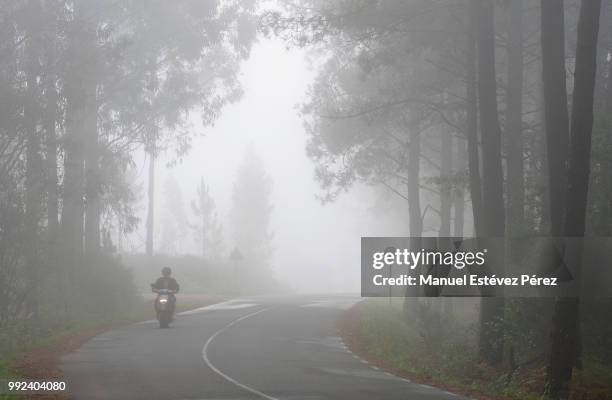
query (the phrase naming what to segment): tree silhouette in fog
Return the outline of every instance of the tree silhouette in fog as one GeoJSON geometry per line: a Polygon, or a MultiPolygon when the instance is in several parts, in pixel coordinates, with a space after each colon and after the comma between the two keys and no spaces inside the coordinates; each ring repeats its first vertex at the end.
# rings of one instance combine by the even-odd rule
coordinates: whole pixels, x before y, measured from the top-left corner
{"type": "Polygon", "coordinates": [[[243,256],[246,273],[250,275],[247,279],[259,280],[264,283],[269,277],[271,265],[272,241],[273,234],[270,230],[270,220],[272,209],[271,199],[272,181],[266,172],[264,163],[252,144],[247,147],[234,181],[232,193],[232,205],[230,213],[230,218],[234,243],[243,256]]]}

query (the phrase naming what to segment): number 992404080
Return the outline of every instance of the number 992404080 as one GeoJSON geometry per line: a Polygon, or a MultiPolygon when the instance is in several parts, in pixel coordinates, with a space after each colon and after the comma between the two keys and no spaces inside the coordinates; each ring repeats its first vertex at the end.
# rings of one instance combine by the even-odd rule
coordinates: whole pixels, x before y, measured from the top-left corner
{"type": "Polygon", "coordinates": [[[17,379],[3,379],[0,388],[0,394],[20,393],[25,394],[50,393],[57,393],[66,392],[67,386],[65,381],[57,380],[39,380],[17,379]]]}

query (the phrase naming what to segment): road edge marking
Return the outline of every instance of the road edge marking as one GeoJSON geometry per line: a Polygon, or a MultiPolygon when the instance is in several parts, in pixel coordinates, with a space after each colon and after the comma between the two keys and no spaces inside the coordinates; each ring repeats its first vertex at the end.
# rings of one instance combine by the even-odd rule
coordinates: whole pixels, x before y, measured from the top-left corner
{"type": "Polygon", "coordinates": [[[270,308],[267,308],[251,313],[234,320],[217,331],[207,340],[202,349],[202,357],[207,366],[215,373],[234,385],[240,388],[267,400],[279,400],[279,399],[268,395],[236,380],[224,373],[212,364],[208,356],[208,349],[213,340],[219,335],[238,323],[263,312],[270,310],[270,308]]]}

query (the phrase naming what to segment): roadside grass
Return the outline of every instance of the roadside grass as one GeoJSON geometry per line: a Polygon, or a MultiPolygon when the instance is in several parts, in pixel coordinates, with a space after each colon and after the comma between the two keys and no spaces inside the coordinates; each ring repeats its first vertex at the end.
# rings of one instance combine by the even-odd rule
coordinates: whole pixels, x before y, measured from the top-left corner
{"type": "Polygon", "coordinates": [[[572,385],[573,398],[578,399],[612,399],[612,368],[592,359],[585,359],[583,362],[583,367],[582,371],[578,371],[573,378],[572,385]]]}
{"type": "MultiPolygon", "coordinates": [[[[492,399],[533,400],[541,399],[544,373],[544,369],[541,365],[523,369],[518,369],[511,373],[508,368],[494,369],[478,361],[476,342],[476,326],[474,322],[447,320],[440,318],[431,318],[431,309],[419,310],[420,318],[414,319],[421,321],[410,324],[405,322],[399,307],[390,307],[386,301],[370,300],[357,305],[356,312],[355,333],[363,356],[374,363],[417,382],[426,383],[477,398],[492,399]]],[[[612,398],[612,368],[603,365],[591,359],[585,359],[583,370],[575,374],[572,384],[572,399],[596,400],[612,398]]]]}

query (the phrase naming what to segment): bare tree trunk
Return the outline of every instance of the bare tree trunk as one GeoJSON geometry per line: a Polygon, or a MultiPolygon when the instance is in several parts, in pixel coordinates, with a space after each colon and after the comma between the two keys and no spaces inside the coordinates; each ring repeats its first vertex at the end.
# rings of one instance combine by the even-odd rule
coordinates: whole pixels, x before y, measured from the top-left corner
{"type": "MultiPolygon", "coordinates": [[[[607,128],[604,133],[603,144],[604,148],[611,149],[612,143],[612,59],[607,59],[612,53],[612,42],[610,37],[612,33],[612,28],[606,22],[606,31],[600,31],[600,37],[604,39],[599,41],[604,43],[600,48],[601,54],[598,58],[605,60],[603,64],[607,68],[607,72],[604,97],[605,95],[604,109],[606,117],[607,128]]],[[[597,230],[599,235],[604,236],[612,236],[612,158],[606,157],[602,162],[601,172],[600,189],[603,194],[603,200],[600,205],[601,211],[597,230]]],[[[609,8],[611,5],[609,1],[602,9],[602,17],[602,21],[606,21],[610,12],[609,8]]]]}
{"type": "Polygon", "coordinates": [[[446,237],[450,236],[451,224],[452,200],[451,193],[452,195],[450,177],[451,179],[452,159],[452,147],[453,143],[451,134],[444,128],[440,133],[440,156],[441,156],[439,181],[440,180],[439,188],[440,206],[440,225],[438,233],[438,237],[446,237]]]}
{"type": "Polygon", "coordinates": [[[78,0],[74,6],[74,17],[69,30],[69,55],[67,74],[65,78],[65,91],[67,100],[65,121],[66,129],[64,144],[65,155],[64,160],[63,199],[61,227],[61,235],[63,243],[63,251],[68,272],[76,269],[83,254],[84,196],[84,185],[85,181],[84,166],[85,138],[89,108],[90,97],[85,89],[89,85],[92,59],[89,55],[90,50],[95,46],[95,31],[88,20],[81,14],[83,5],[78,0]]]}
{"type": "MultiPolygon", "coordinates": [[[[420,239],[423,229],[423,221],[421,213],[420,196],[420,167],[421,145],[420,129],[415,129],[410,132],[410,141],[409,146],[407,178],[408,178],[407,188],[409,213],[409,228],[411,239],[410,244],[411,248],[416,249],[421,248],[420,239]]],[[[415,317],[416,311],[417,299],[407,295],[411,287],[407,287],[403,305],[403,315],[406,320],[415,317]]]]}
{"type": "Polygon", "coordinates": [[[79,106],[74,95],[68,95],[68,101],[66,123],[66,133],[64,141],[64,148],[65,152],[64,161],[63,200],[61,224],[61,237],[64,244],[64,251],[69,263],[74,263],[82,253],[83,247],[83,214],[84,210],[83,195],[84,172],[83,141],[80,136],[78,119],[80,114],[79,106]]]}
{"type": "MultiPolygon", "coordinates": [[[[87,106],[85,126],[85,133],[87,137],[85,149],[85,167],[86,189],[85,250],[88,255],[93,256],[98,255],[100,248],[100,210],[101,181],[99,161],[99,151],[97,122],[96,83],[91,80],[86,88],[88,101],[87,106]]],[[[95,76],[95,70],[90,73],[95,76]]]]}
{"type": "Polygon", "coordinates": [[[524,201],[525,194],[524,185],[524,167],[523,162],[522,115],[523,59],[522,14],[523,0],[509,0],[506,4],[508,16],[508,42],[507,46],[508,68],[507,93],[506,131],[507,183],[506,189],[508,204],[508,230],[511,235],[520,235],[524,229],[525,222],[524,201]]]}
{"type": "Polygon", "coordinates": [[[48,44],[47,66],[48,70],[46,79],[45,98],[45,117],[44,126],[46,138],[46,164],[47,198],[48,238],[49,245],[52,249],[55,246],[59,229],[58,206],[58,179],[57,148],[56,125],[58,96],[56,87],[55,62],[55,43],[51,40],[48,44]]]}
{"type": "MultiPolygon", "coordinates": [[[[45,86],[45,102],[44,119],[45,141],[45,153],[47,209],[47,235],[46,242],[47,266],[53,272],[55,281],[59,290],[64,290],[64,279],[59,258],[60,251],[58,247],[60,230],[59,219],[58,165],[58,141],[56,133],[56,121],[58,117],[58,94],[56,86],[57,77],[56,60],[56,47],[55,38],[51,37],[46,43],[47,49],[47,72],[45,86]]],[[[58,299],[62,299],[63,293],[58,299]]]]}
{"type": "Polygon", "coordinates": [[[496,88],[493,19],[493,3],[485,0],[480,0],[479,8],[478,62],[479,77],[478,84],[483,153],[483,207],[485,218],[485,230],[488,236],[503,236],[505,220],[504,215],[503,182],[501,159],[501,133],[498,116],[496,88]]]}
{"type": "MultiPolygon", "coordinates": [[[[597,43],[601,5],[601,0],[583,0],[581,4],[577,38],[576,59],[571,128],[571,143],[569,154],[568,184],[566,199],[566,216],[564,224],[564,235],[571,237],[583,237],[585,232],[586,211],[589,179],[595,81],[597,64],[597,43]]],[[[564,399],[569,397],[569,384],[574,366],[579,358],[580,351],[579,312],[579,297],[557,299],[555,306],[551,339],[551,348],[546,376],[546,396],[555,399],[564,399]]]]}
{"type": "Polygon", "coordinates": [[[441,152],[440,175],[440,226],[438,236],[441,237],[449,237],[451,230],[452,192],[452,183],[451,178],[453,150],[453,139],[451,134],[447,129],[443,129],[440,133],[441,137],[441,152]]]}
{"type": "Polygon", "coordinates": [[[537,205],[534,210],[534,215],[539,217],[538,225],[534,224],[534,229],[541,234],[546,234],[550,232],[550,217],[551,213],[550,204],[550,190],[548,166],[549,166],[547,155],[547,134],[545,105],[543,83],[541,83],[538,97],[540,108],[539,116],[541,127],[539,134],[536,138],[533,152],[538,156],[531,160],[533,167],[537,170],[539,162],[539,172],[537,178],[537,192],[540,200],[538,205],[539,207],[539,214],[537,205]]]}
{"type": "Polygon", "coordinates": [[[562,236],[566,183],[566,162],[569,139],[569,122],[567,100],[565,62],[565,49],[564,12],[563,1],[557,0],[541,0],[542,69],[547,145],[547,154],[549,181],[550,218],[551,236],[562,236]]]}
{"type": "Polygon", "coordinates": [[[420,131],[416,128],[411,134],[411,138],[409,146],[407,178],[408,182],[407,192],[409,211],[409,228],[411,237],[421,237],[423,228],[422,213],[420,201],[420,163],[421,141],[420,131]]]}
{"type": "MultiPolygon", "coordinates": [[[[487,237],[503,237],[505,232],[505,210],[503,194],[503,180],[501,156],[501,132],[499,122],[496,90],[494,28],[493,20],[494,12],[494,2],[486,0],[477,0],[477,17],[478,35],[477,40],[478,58],[478,85],[483,154],[483,204],[485,233],[487,237]]],[[[502,297],[484,297],[481,301],[480,324],[480,357],[491,365],[498,365],[502,362],[503,350],[503,338],[493,327],[503,317],[504,302],[502,297]]]]}
{"type": "Polygon", "coordinates": [[[98,108],[97,97],[98,55],[96,40],[96,29],[97,25],[96,10],[89,10],[86,22],[87,26],[87,43],[83,50],[86,58],[87,66],[86,72],[87,76],[83,83],[83,90],[86,101],[84,113],[83,130],[85,141],[84,151],[85,155],[85,195],[86,199],[85,212],[85,251],[88,256],[95,256],[99,253],[101,240],[100,231],[101,198],[102,180],[100,172],[100,153],[98,140],[97,113],[98,108]]]}
{"type": "MultiPolygon", "coordinates": [[[[26,136],[26,144],[25,203],[26,207],[25,222],[26,239],[29,247],[26,257],[26,267],[28,291],[28,308],[36,317],[38,313],[40,274],[41,266],[39,234],[39,228],[42,215],[42,207],[44,192],[44,185],[40,138],[38,130],[39,112],[37,100],[38,92],[38,85],[37,80],[40,67],[38,59],[38,53],[41,45],[39,36],[36,32],[36,27],[32,26],[29,33],[29,38],[26,47],[26,81],[27,85],[23,119],[26,136]]],[[[28,11],[34,19],[40,14],[39,4],[35,1],[30,0],[28,4],[28,11]]]]}
{"type": "Polygon", "coordinates": [[[467,35],[466,58],[466,133],[468,157],[469,184],[472,207],[475,237],[483,235],[482,208],[482,192],[480,170],[479,141],[478,138],[478,118],[476,80],[477,75],[476,70],[476,35],[475,28],[476,20],[475,9],[476,5],[475,0],[468,0],[470,9],[467,35]]]}
{"type": "MultiPolygon", "coordinates": [[[[155,189],[155,146],[154,144],[150,144],[148,152],[149,156],[148,185],[148,204],[147,209],[146,232],[146,253],[148,257],[153,257],[154,232],[154,209],[155,201],[154,203],[155,189]]],[[[153,143],[154,143],[154,139],[152,139],[153,143]]]]}
{"type": "MultiPolygon", "coordinates": [[[[454,224],[453,227],[453,236],[459,238],[463,237],[464,233],[465,194],[465,191],[463,185],[455,179],[455,183],[453,191],[454,224]]],[[[454,176],[456,177],[463,176],[465,169],[465,162],[466,144],[461,140],[456,140],[455,151],[456,149],[454,176]]]]}

